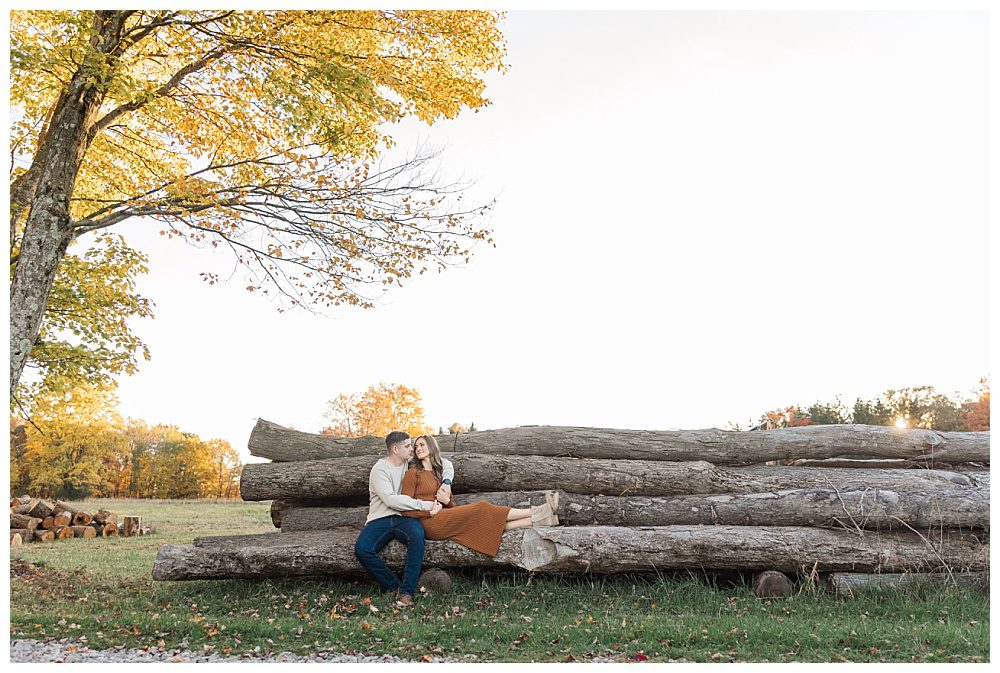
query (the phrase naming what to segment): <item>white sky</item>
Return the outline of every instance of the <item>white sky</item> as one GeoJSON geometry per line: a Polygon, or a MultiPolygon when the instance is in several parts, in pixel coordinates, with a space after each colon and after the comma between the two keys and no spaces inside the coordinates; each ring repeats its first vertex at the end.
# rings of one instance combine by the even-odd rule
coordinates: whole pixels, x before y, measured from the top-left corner
{"type": "Polygon", "coordinates": [[[245,292],[238,273],[230,285],[208,287],[199,271],[229,272],[229,257],[159,237],[156,223],[134,222],[119,228],[133,245],[150,253],[151,271],[139,288],[156,302],[156,319],[134,323],[154,358],[120,386],[121,413],[231,442],[247,461],[246,442],[257,416],[317,433],[329,398],[383,381],[418,387],[431,425],[474,422],[479,429],[541,424],[653,429],[717,427],[749,420],[774,407],[875,395],[885,389],[931,384],[943,392],[969,392],[988,371],[988,20],[985,13],[627,13],[511,12],[505,24],[511,70],[488,80],[489,109],[430,127],[407,123],[394,132],[402,148],[411,149],[421,138],[446,147],[444,170],[479,178],[473,196],[500,198],[491,218],[497,248],[480,247],[469,266],[422,277],[388,293],[372,311],[345,310],[323,319],[303,312],[279,314],[264,298],[245,292]]]}

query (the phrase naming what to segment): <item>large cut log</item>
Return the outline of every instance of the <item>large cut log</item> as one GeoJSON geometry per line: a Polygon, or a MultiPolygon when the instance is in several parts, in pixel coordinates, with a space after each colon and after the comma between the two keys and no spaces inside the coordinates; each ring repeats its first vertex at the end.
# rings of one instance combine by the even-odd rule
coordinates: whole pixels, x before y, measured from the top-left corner
{"type": "Polygon", "coordinates": [[[138,516],[124,516],[122,525],[119,531],[120,535],[124,537],[130,537],[138,535],[141,527],[141,518],[138,516]]]}
{"type": "Polygon", "coordinates": [[[70,513],[71,517],[76,514],[79,510],[71,505],[62,501],[56,500],[53,506],[53,512],[65,512],[70,513]]]}
{"type": "MultiPolygon", "coordinates": [[[[449,454],[456,470],[455,492],[527,491],[548,489],[587,494],[664,496],[700,493],[754,493],[793,488],[892,488],[902,490],[933,490],[976,485],[975,473],[958,473],[930,470],[876,470],[758,466],[732,468],[718,467],[704,461],[681,462],[558,458],[531,456],[490,456],[474,454],[449,454]]],[[[370,456],[330,460],[245,464],[241,474],[240,491],[243,500],[304,499],[367,497],[369,472],[375,461],[370,456]]]]}
{"type": "MultiPolygon", "coordinates": [[[[610,573],[692,568],[753,570],[766,569],[794,572],[851,570],[860,572],[934,570],[946,565],[958,570],[982,570],[988,567],[989,544],[969,534],[943,534],[930,539],[911,533],[869,533],[860,536],[852,531],[794,527],[688,526],[635,528],[597,526],[589,527],[558,527],[516,530],[505,533],[497,556],[492,558],[449,541],[427,541],[424,567],[446,567],[508,565],[532,571],[566,573],[610,573]]],[[[153,568],[154,580],[182,580],[334,575],[361,572],[354,554],[355,531],[339,529],[330,531],[265,534],[261,536],[229,536],[224,543],[195,546],[165,545],[159,549],[153,568]]],[[[382,553],[392,567],[401,567],[405,552],[403,546],[393,540],[382,553]]]]}
{"type": "Polygon", "coordinates": [[[40,527],[44,520],[32,517],[26,514],[10,514],[10,527],[13,529],[23,529],[34,530],[40,527]]]}
{"type": "Polygon", "coordinates": [[[41,501],[38,499],[32,498],[27,502],[23,502],[18,506],[15,507],[13,513],[29,515],[32,510],[36,509],[41,501]]]}
{"type": "Polygon", "coordinates": [[[87,512],[83,511],[79,511],[73,515],[72,524],[75,526],[88,526],[93,522],[93,518],[91,514],[87,512]]]}
{"type": "Polygon", "coordinates": [[[77,526],[75,525],[70,527],[72,530],[75,537],[82,538],[91,538],[96,537],[97,533],[92,527],[88,526],[77,526]]]}
{"type": "Polygon", "coordinates": [[[52,507],[48,505],[45,501],[39,499],[33,501],[33,507],[26,513],[35,518],[44,519],[52,515],[53,511],[52,507]]]}
{"type": "MultiPolygon", "coordinates": [[[[989,462],[989,432],[950,432],[863,425],[817,425],[812,426],[748,432],[725,431],[716,429],[657,431],[548,426],[530,426],[437,436],[442,451],[499,455],[531,455],[679,461],[705,460],[716,464],[747,465],[779,459],[784,461],[801,458],[822,459],[853,455],[905,459],[936,463],[989,462]]],[[[252,455],[277,461],[295,461],[362,456],[382,456],[385,452],[384,438],[344,438],[301,432],[259,418],[247,444],[252,455]]]]}
{"type": "Polygon", "coordinates": [[[20,547],[24,545],[24,540],[20,532],[10,531],[10,547],[20,547]]]}
{"type": "Polygon", "coordinates": [[[851,596],[864,591],[889,588],[930,587],[938,590],[949,587],[964,587],[981,590],[989,594],[989,572],[938,572],[936,573],[831,573],[827,579],[829,588],[838,595],[851,596]]]}
{"type": "Polygon", "coordinates": [[[49,531],[42,529],[37,529],[32,531],[33,535],[33,542],[50,542],[55,540],[55,534],[53,531],[49,531]]]}
{"type": "Polygon", "coordinates": [[[21,539],[22,543],[29,543],[35,540],[34,539],[35,531],[27,529],[10,529],[11,535],[17,534],[21,539]]]}
{"type": "Polygon", "coordinates": [[[75,537],[73,530],[69,525],[54,529],[53,531],[57,540],[63,540],[75,537]]]}
{"type": "Polygon", "coordinates": [[[117,515],[109,510],[99,509],[93,515],[93,521],[102,524],[112,524],[110,523],[118,524],[117,515]]]}
{"type": "MultiPolygon", "coordinates": [[[[876,529],[989,529],[990,507],[989,491],[985,489],[956,489],[938,492],[911,492],[882,489],[870,489],[838,491],[831,489],[792,489],[765,493],[696,495],[665,497],[616,497],[565,493],[560,496],[559,519],[565,525],[655,526],[684,525],[812,526],[876,529]]],[[[291,507],[280,514],[282,532],[322,530],[344,527],[359,529],[365,525],[368,507],[291,507]]],[[[484,500],[497,505],[521,508],[544,503],[544,492],[463,494],[454,497],[459,505],[484,500]]]]}

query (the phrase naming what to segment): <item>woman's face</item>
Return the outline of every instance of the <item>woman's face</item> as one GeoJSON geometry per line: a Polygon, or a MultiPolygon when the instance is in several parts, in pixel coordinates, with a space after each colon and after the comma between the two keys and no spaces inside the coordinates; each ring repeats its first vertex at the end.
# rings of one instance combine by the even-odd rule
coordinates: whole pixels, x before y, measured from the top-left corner
{"type": "Polygon", "coordinates": [[[414,446],[414,452],[416,457],[420,460],[427,458],[430,454],[430,450],[426,440],[422,438],[418,438],[414,446]]]}

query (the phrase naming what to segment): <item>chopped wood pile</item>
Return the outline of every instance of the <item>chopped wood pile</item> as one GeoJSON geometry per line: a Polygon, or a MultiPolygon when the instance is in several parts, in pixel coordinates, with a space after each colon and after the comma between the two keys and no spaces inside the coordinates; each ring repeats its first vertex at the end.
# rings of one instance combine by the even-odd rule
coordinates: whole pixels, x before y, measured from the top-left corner
{"type": "Polygon", "coordinates": [[[15,547],[32,542],[49,542],[77,537],[86,538],[141,535],[149,532],[149,528],[141,526],[140,517],[126,516],[120,524],[117,514],[104,509],[88,512],[55,499],[51,504],[42,499],[24,495],[10,499],[10,546],[15,547]]]}
{"type": "MultiPolygon", "coordinates": [[[[427,542],[424,567],[508,565],[532,571],[567,573],[607,573],[678,569],[777,571],[792,573],[849,573],[986,571],[989,566],[989,432],[945,432],[856,425],[830,425],[747,432],[711,430],[649,431],[533,426],[438,437],[443,454],[455,464],[455,499],[460,505],[482,500],[516,508],[543,503],[545,490],[560,490],[559,526],[505,532],[498,555],[494,559],[451,542],[427,542]]],[[[338,438],[299,432],[260,419],[248,442],[252,454],[274,462],[245,464],[241,478],[241,495],[247,501],[271,500],[271,518],[280,533],[200,538],[191,546],[162,546],[154,566],[154,578],[172,580],[360,573],[352,547],[368,513],[368,470],[386,451],[380,438],[338,438]]],[[[391,542],[384,554],[391,566],[402,567],[403,546],[391,542]]]]}

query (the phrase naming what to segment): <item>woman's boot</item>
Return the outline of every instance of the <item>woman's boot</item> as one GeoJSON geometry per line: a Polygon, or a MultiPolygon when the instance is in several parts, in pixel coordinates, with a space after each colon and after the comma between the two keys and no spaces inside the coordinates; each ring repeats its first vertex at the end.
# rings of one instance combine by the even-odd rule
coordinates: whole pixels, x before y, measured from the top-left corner
{"type": "Polygon", "coordinates": [[[531,507],[531,520],[532,526],[553,526],[558,525],[558,519],[554,514],[548,501],[543,504],[531,507]]]}

